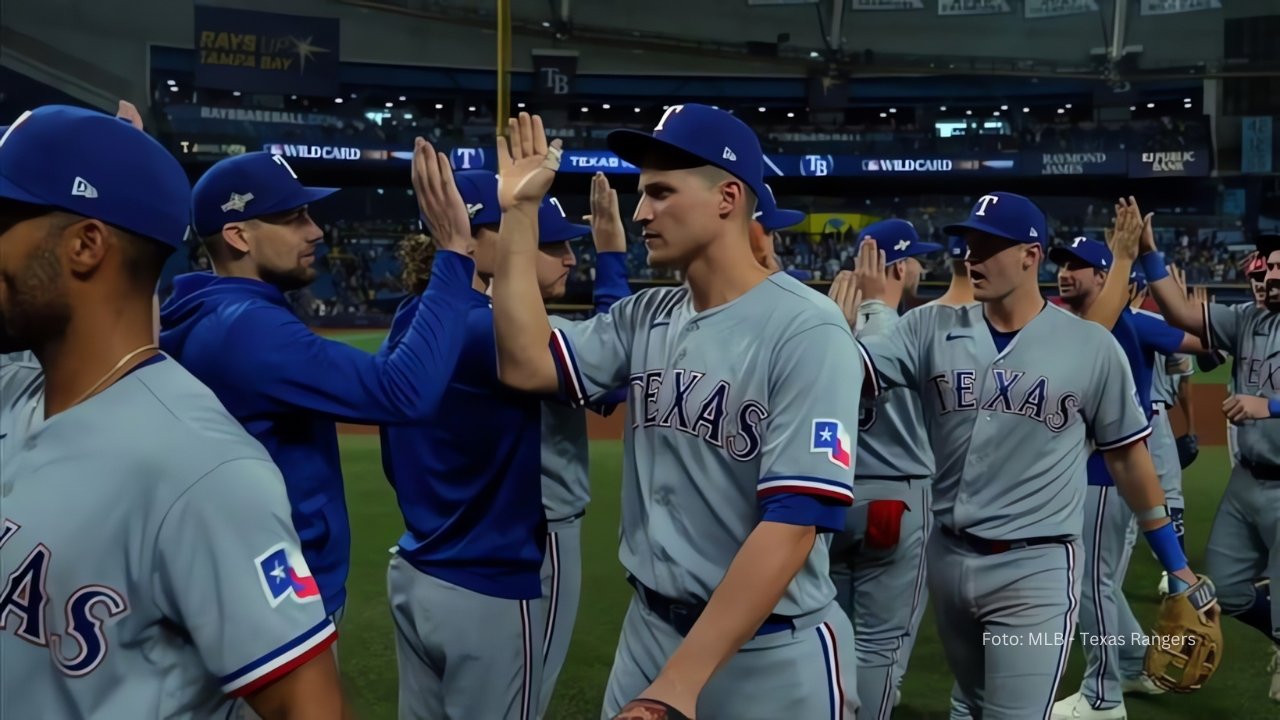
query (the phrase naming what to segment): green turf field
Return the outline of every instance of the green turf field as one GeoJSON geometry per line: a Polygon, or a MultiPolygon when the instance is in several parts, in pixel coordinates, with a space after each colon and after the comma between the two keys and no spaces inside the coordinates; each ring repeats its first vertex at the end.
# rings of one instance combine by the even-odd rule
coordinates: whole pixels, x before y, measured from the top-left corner
{"type": "MultiPolygon", "coordinates": [[[[342,627],[342,668],[362,720],[395,718],[396,678],[392,630],[385,598],[385,574],[388,551],[403,530],[394,499],[382,474],[376,437],[343,436],[343,456],[354,538],[349,606],[342,627]]],[[[584,526],[584,598],[569,657],[549,714],[553,720],[596,720],[629,590],[616,557],[620,442],[600,441],[592,443],[593,502],[584,526]]],[[[1269,651],[1263,637],[1231,620],[1225,624],[1225,667],[1203,691],[1189,696],[1127,699],[1129,720],[1157,719],[1274,720],[1280,717],[1280,705],[1267,700],[1269,651]]],[[[945,719],[951,678],[943,660],[932,616],[927,616],[903,687],[904,700],[894,717],[900,720],[945,719]]],[[[1224,448],[1206,447],[1188,473],[1185,485],[1189,547],[1194,562],[1199,559],[1228,467],[1224,448]]],[[[1158,566],[1147,551],[1139,551],[1125,587],[1140,621],[1149,623],[1157,603],[1158,566]]],[[[385,334],[380,330],[360,330],[332,335],[371,352],[377,349],[385,334]]],[[[1060,697],[1077,691],[1082,661],[1077,648],[1060,697]]],[[[1227,370],[1225,366],[1209,374],[1196,374],[1195,381],[1225,383],[1227,370]]]]}
{"type": "MultiPolygon", "coordinates": [[[[341,668],[362,720],[394,719],[396,704],[396,673],[392,628],[385,598],[385,575],[389,548],[394,545],[403,528],[394,499],[382,475],[376,436],[343,436],[342,445],[354,539],[349,605],[341,629],[341,668]]],[[[562,675],[549,716],[558,720],[596,720],[628,593],[616,555],[621,444],[615,440],[592,443],[593,501],[584,526],[584,595],[568,661],[562,675]]],[[[1267,700],[1269,650],[1259,633],[1230,620],[1225,626],[1225,666],[1203,691],[1189,696],[1127,699],[1130,719],[1259,720],[1280,718],[1280,705],[1267,700]]],[[[903,689],[904,699],[895,719],[945,719],[951,679],[942,659],[932,616],[926,617],[903,689]]],[[[1184,484],[1188,500],[1187,523],[1192,561],[1199,560],[1217,498],[1225,481],[1226,456],[1223,448],[1204,448],[1184,484]]],[[[1146,551],[1138,551],[1126,587],[1139,620],[1149,623],[1157,603],[1158,566],[1146,551]]],[[[1078,649],[1060,695],[1065,696],[1077,690],[1081,669],[1078,649]]]]}

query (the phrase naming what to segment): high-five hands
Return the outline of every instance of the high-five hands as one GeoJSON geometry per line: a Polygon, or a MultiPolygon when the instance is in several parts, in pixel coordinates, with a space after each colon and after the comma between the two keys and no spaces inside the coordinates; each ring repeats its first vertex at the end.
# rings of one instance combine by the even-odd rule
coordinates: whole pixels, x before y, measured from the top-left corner
{"type": "Polygon", "coordinates": [[[611,188],[607,179],[603,173],[597,172],[592,179],[590,194],[590,214],[582,218],[591,226],[593,242],[597,252],[626,252],[626,235],[621,216],[617,192],[611,188]]]}
{"type": "Polygon", "coordinates": [[[450,162],[446,155],[436,151],[432,145],[421,137],[416,137],[411,174],[412,182],[419,208],[427,223],[429,231],[439,249],[466,254],[471,237],[470,218],[465,204],[456,186],[450,162]]]}
{"type": "MultiPolygon", "coordinates": [[[[1127,198],[1120,198],[1115,206],[1115,218],[1112,231],[1108,235],[1108,243],[1114,255],[1133,261],[1137,258],[1141,249],[1143,249],[1145,236],[1151,233],[1150,226],[1152,215],[1142,216],[1134,196],[1127,198]]],[[[1154,250],[1154,239],[1152,243],[1154,250]]]]}
{"type": "Polygon", "coordinates": [[[498,189],[499,203],[504,212],[523,205],[535,212],[543,197],[547,193],[558,170],[562,154],[560,138],[548,143],[541,116],[521,112],[518,117],[509,121],[508,136],[498,136],[497,141],[499,185],[498,189]]]}

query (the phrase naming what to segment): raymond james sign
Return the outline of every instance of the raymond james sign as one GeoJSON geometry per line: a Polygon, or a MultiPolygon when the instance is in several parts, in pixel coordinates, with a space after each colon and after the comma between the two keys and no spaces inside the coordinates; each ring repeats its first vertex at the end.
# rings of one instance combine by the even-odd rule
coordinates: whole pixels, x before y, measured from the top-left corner
{"type": "Polygon", "coordinates": [[[1136,178],[1165,177],[1203,177],[1209,175],[1210,164],[1207,150],[1184,150],[1182,151],[1164,151],[1133,153],[1129,157],[1129,176],[1136,178]]]}
{"type": "Polygon", "coordinates": [[[1125,159],[1121,154],[1102,152],[1063,152],[1061,153],[1033,153],[1027,165],[1032,168],[1038,168],[1039,175],[1122,175],[1126,172],[1125,159]]]}

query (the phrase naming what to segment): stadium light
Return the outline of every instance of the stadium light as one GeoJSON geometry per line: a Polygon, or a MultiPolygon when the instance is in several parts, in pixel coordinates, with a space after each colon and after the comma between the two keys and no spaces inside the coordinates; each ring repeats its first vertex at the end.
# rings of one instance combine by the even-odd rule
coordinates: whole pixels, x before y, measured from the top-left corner
{"type": "Polygon", "coordinates": [[[605,103],[603,104],[602,105],[602,109],[607,110],[611,109],[611,105],[609,103],[605,103]]]}
{"type": "Polygon", "coordinates": [[[973,113],[973,111],[971,110],[966,110],[965,113],[967,116],[971,116],[973,113]]]}
{"type": "Polygon", "coordinates": [[[641,112],[641,108],[639,107],[634,107],[634,111],[635,113],[639,113],[641,112]]]}
{"type": "Polygon", "coordinates": [[[553,25],[548,21],[544,21],[540,24],[545,28],[549,28],[553,25]]]}
{"type": "Polygon", "coordinates": [[[239,91],[233,91],[233,96],[238,97],[242,96],[241,95],[241,92],[239,91]]]}
{"type": "Polygon", "coordinates": [[[766,108],[762,106],[760,107],[758,107],[758,112],[762,113],[766,112],[766,108]]]}
{"type": "Polygon", "coordinates": [[[1030,108],[1028,107],[1023,107],[1022,110],[1022,112],[1026,113],[1030,112],[1030,108]]]}
{"type": "Polygon", "coordinates": [[[1147,108],[1150,109],[1155,107],[1155,105],[1153,102],[1149,102],[1148,104],[1147,102],[1147,108]]]}
{"type": "Polygon", "coordinates": [[[944,113],[947,109],[947,106],[944,105],[939,107],[940,111],[944,111],[944,113]]]}
{"type": "Polygon", "coordinates": [[[882,118],[887,118],[887,113],[883,112],[882,112],[878,115],[882,118]]]}
{"type": "Polygon", "coordinates": [[[179,87],[175,85],[173,85],[169,87],[169,88],[171,92],[177,92],[179,91],[179,87]]]}
{"type": "Polygon", "coordinates": [[[897,112],[897,108],[890,108],[888,112],[891,113],[895,113],[897,112]]]}
{"type": "Polygon", "coordinates": [[[1184,98],[1184,100],[1183,102],[1188,104],[1192,103],[1192,99],[1188,97],[1189,98],[1184,98]]]}
{"type": "Polygon", "coordinates": [[[814,59],[822,57],[820,53],[816,51],[811,51],[809,55],[810,58],[814,58],[814,59]]]}
{"type": "Polygon", "coordinates": [[[342,104],[344,101],[344,99],[340,97],[336,97],[334,100],[335,104],[342,104]]]}
{"type": "Polygon", "coordinates": [[[385,103],[385,107],[390,108],[394,106],[393,102],[389,101],[385,103]]]}
{"type": "Polygon", "coordinates": [[[787,115],[788,118],[793,118],[795,117],[795,113],[793,112],[788,112],[787,115]]]}
{"type": "Polygon", "coordinates": [[[476,112],[476,106],[469,106],[468,109],[469,112],[476,112]]]}
{"type": "Polygon", "coordinates": [[[291,99],[294,100],[298,99],[296,93],[295,95],[291,95],[291,99]]]}
{"type": "Polygon", "coordinates": [[[441,103],[436,103],[434,107],[435,107],[436,110],[442,110],[445,106],[441,103]]]}
{"type": "Polygon", "coordinates": [[[398,100],[402,102],[406,101],[406,96],[402,95],[398,97],[398,100]]]}
{"type": "Polygon", "coordinates": [[[1065,109],[1063,108],[1058,108],[1057,111],[1058,114],[1065,114],[1065,109]]]}
{"type": "Polygon", "coordinates": [[[351,99],[355,99],[357,98],[357,94],[355,93],[351,93],[350,95],[351,99]]]}
{"type": "Polygon", "coordinates": [[[581,112],[585,113],[589,112],[589,108],[585,106],[584,106],[582,107],[581,108],[581,112]]]}
{"type": "Polygon", "coordinates": [[[408,120],[412,120],[413,116],[412,113],[407,112],[403,114],[403,119],[408,120]]]}
{"type": "Polygon", "coordinates": [[[1131,105],[1129,108],[1130,111],[1136,111],[1136,106],[1131,105]]]}
{"type": "Polygon", "coordinates": [[[1070,103],[1068,103],[1063,106],[1067,109],[1072,109],[1072,104],[1070,103]]]}
{"type": "Polygon", "coordinates": [[[167,85],[171,86],[175,86],[177,81],[170,79],[168,80],[167,81],[167,85]]]}
{"type": "Polygon", "coordinates": [[[998,117],[1001,115],[1000,111],[994,111],[993,114],[993,116],[998,117]]]}
{"type": "Polygon", "coordinates": [[[1001,105],[1000,108],[1001,111],[1007,111],[1008,109],[1008,105],[1001,105]]]}

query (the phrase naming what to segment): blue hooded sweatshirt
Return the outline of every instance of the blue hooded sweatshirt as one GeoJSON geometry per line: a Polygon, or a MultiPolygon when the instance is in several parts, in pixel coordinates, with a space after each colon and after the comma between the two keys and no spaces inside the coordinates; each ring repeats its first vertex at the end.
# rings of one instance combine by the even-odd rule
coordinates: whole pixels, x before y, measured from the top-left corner
{"type": "Polygon", "coordinates": [[[174,293],[161,310],[161,348],[211,389],[229,411],[266,448],[284,476],[303,555],[319,585],[327,614],[333,614],[343,606],[350,559],[350,530],[341,472],[336,423],[385,424],[420,422],[436,412],[462,350],[465,317],[474,266],[470,258],[454,252],[437,252],[431,286],[416,303],[416,312],[396,348],[373,355],[316,334],[297,318],[281,290],[261,281],[195,272],[175,278],[174,293]]]}

